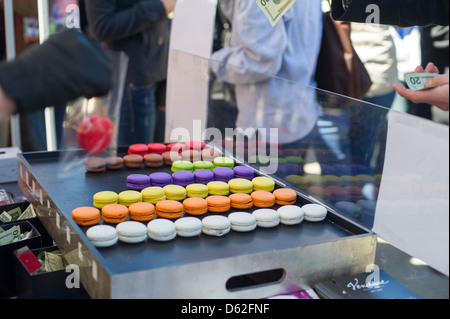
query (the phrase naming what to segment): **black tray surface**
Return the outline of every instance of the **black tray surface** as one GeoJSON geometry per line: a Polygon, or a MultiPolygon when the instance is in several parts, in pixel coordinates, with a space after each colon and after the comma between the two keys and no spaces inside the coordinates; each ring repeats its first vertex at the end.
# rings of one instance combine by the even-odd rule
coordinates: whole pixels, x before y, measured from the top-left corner
{"type": "MultiPolygon", "coordinates": [[[[79,226],[72,220],[71,215],[72,210],[81,206],[93,206],[93,194],[102,191],[113,191],[119,193],[126,190],[126,177],[130,174],[149,174],[160,171],[171,173],[170,167],[129,169],[125,167],[119,170],[107,170],[103,173],[91,173],[83,171],[76,172],[72,176],[61,178],[57,176],[60,164],[59,158],[60,152],[39,152],[37,153],[24,153],[20,155],[30,171],[54,203],[79,234],[83,238],[109,271],[115,274],[166,267],[260,253],[323,243],[358,236],[370,234],[369,231],[330,212],[324,221],[317,223],[303,221],[300,225],[290,226],[281,225],[268,229],[260,228],[248,233],[240,233],[233,231],[222,237],[214,237],[202,234],[194,238],[187,238],[177,237],[169,242],[157,242],[150,239],[138,244],[128,244],[120,242],[110,248],[95,248],[89,241],[85,235],[88,227],[79,226]]],[[[303,206],[309,202],[303,196],[298,196],[297,205],[303,206]]],[[[234,211],[232,208],[226,215],[234,211]]],[[[209,213],[200,217],[209,216],[209,213]]]]}

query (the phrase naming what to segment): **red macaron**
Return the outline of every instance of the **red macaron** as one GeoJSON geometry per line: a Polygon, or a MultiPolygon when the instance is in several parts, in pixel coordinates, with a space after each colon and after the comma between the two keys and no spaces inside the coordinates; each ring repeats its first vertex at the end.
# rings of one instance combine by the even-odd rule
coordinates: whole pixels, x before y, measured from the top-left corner
{"type": "Polygon", "coordinates": [[[110,144],[113,138],[114,134],[114,125],[109,119],[102,116],[91,116],[82,121],[77,131],[77,139],[79,146],[87,152],[91,154],[98,154],[104,151],[110,144]]]}

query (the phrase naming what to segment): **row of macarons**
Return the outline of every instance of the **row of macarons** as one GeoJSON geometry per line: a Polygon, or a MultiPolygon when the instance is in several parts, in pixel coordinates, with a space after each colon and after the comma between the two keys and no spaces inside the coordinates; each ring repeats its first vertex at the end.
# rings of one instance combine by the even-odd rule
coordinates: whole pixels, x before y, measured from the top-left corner
{"type": "MultiPolygon", "coordinates": [[[[243,194],[252,194],[258,191],[268,192],[271,199],[275,200],[273,192],[275,188],[275,183],[271,178],[260,176],[249,180],[241,178],[234,178],[227,182],[219,181],[212,181],[206,184],[198,183],[192,183],[185,186],[170,184],[165,185],[152,183],[159,186],[151,186],[145,187],[145,184],[140,184],[141,190],[133,189],[125,190],[119,193],[112,191],[102,191],[98,192],[93,195],[93,205],[100,209],[104,206],[109,204],[118,203],[128,206],[134,203],[143,201],[155,204],[159,201],[164,200],[169,200],[182,201],[188,198],[206,198],[209,196],[225,196],[236,193],[243,194]]],[[[296,201],[296,193],[291,189],[277,189],[274,193],[283,198],[289,198],[288,201],[296,201]]],[[[138,185],[127,183],[128,188],[137,186],[138,185]]]]}
{"type": "Polygon", "coordinates": [[[176,236],[185,237],[199,237],[202,233],[206,235],[219,237],[227,234],[232,230],[238,232],[249,232],[254,230],[258,227],[265,228],[277,227],[280,223],[287,226],[298,225],[304,220],[312,222],[319,222],[326,218],[327,211],[325,207],[317,204],[307,204],[301,207],[294,205],[281,206],[277,210],[265,208],[255,210],[251,213],[247,212],[235,212],[231,213],[227,216],[221,215],[210,215],[201,219],[197,217],[183,217],[174,221],[162,218],[157,218],[150,221],[146,224],[136,221],[126,221],[118,223],[115,227],[111,225],[95,225],[87,230],[86,235],[95,247],[109,247],[114,245],[119,241],[131,244],[144,242],[149,238],[155,241],[163,242],[173,240],[176,236]]]}

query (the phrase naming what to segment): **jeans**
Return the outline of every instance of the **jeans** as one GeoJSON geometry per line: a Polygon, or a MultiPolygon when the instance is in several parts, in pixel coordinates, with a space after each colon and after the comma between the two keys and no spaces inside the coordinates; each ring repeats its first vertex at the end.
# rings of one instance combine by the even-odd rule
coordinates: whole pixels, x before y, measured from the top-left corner
{"type": "Polygon", "coordinates": [[[124,90],[122,104],[120,112],[120,119],[118,139],[118,146],[127,146],[138,143],[148,144],[154,141],[157,111],[155,95],[155,85],[143,87],[136,87],[127,85],[124,90]]]}

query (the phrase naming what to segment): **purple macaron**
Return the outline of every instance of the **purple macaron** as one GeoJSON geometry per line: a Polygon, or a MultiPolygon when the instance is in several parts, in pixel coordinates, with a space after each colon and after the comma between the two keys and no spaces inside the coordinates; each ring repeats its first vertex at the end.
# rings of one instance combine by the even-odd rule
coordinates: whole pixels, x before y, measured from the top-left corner
{"type": "Polygon", "coordinates": [[[235,178],[235,174],[233,169],[228,167],[217,167],[213,169],[214,179],[216,181],[222,181],[228,183],[228,181],[235,178]]]}
{"type": "Polygon", "coordinates": [[[205,184],[205,185],[212,181],[214,181],[214,174],[211,170],[207,169],[198,169],[194,171],[194,182],[196,183],[205,184]]]}
{"type": "Polygon", "coordinates": [[[141,191],[143,189],[151,186],[151,179],[149,176],[142,174],[132,174],[127,176],[127,188],[133,190],[141,191]]]}
{"type": "Polygon", "coordinates": [[[162,172],[158,172],[150,174],[150,177],[152,186],[156,186],[163,187],[172,184],[172,177],[170,174],[162,172]]]}
{"type": "Polygon", "coordinates": [[[237,166],[235,167],[234,168],[235,178],[241,178],[251,180],[254,178],[254,171],[252,168],[245,166],[237,166]]]}
{"type": "Polygon", "coordinates": [[[178,185],[181,186],[186,187],[186,186],[194,183],[194,173],[190,171],[182,170],[178,171],[177,171],[172,174],[172,181],[174,185],[178,185]]]}

